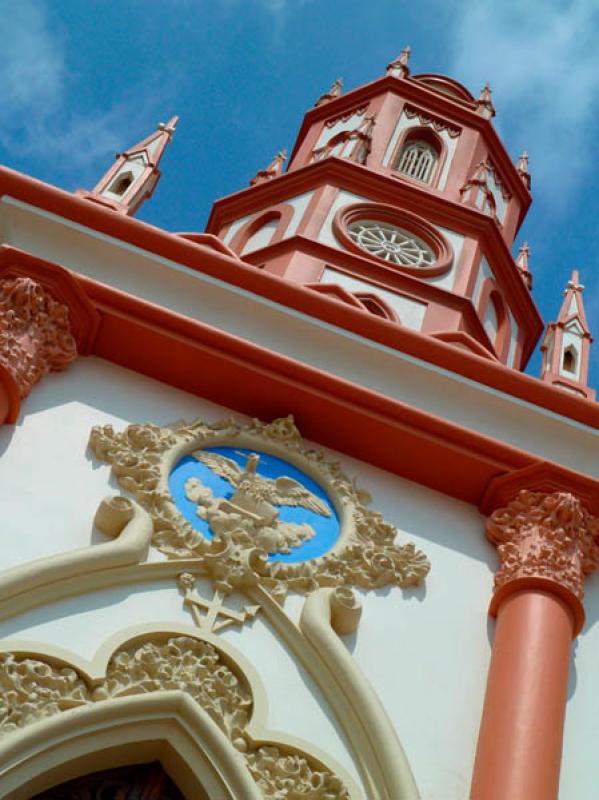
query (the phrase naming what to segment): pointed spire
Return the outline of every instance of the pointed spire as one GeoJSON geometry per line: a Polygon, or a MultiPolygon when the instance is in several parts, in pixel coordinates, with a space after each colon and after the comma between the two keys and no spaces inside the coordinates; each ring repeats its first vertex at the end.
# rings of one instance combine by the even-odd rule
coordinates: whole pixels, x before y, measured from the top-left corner
{"type": "Polygon", "coordinates": [[[529,191],[531,187],[531,177],[529,171],[529,157],[527,152],[523,151],[519,159],[517,166],[517,170],[519,175],[526,187],[529,191]]]}
{"type": "Polygon", "coordinates": [[[532,288],[532,275],[529,269],[529,261],[530,249],[527,241],[525,241],[520,248],[518,255],[515,262],[522,278],[530,291],[532,288]]]}
{"type": "Polygon", "coordinates": [[[353,148],[348,157],[354,160],[358,163],[365,164],[371,149],[372,138],[372,134],[376,121],[376,112],[365,115],[363,120],[349,135],[349,139],[357,140],[357,146],[353,148]]]}
{"type": "Polygon", "coordinates": [[[316,108],[317,107],[331,101],[340,96],[342,92],[343,82],[343,78],[338,78],[334,82],[329,90],[319,97],[315,104],[316,108]]]}
{"type": "Polygon", "coordinates": [[[542,380],[588,399],[594,399],[596,393],[587,386],[590,346],[593,340],[589,330],[582,298],[584,287],[580,282],[578,271],[574,270],[564,292],[564,299],[556,321],[548,325],[541,347],[543,358],[541,376],[542,380]]]}
{"type": "Polygon", "coordinates": [[[116,156],[116,161],[91,191],[79,189],[75,194],[108,207],[123,214],[133,215],[146,199],[150,197],[161,175],[158,165],[168,144],[171,140],[179,120],[179,116],[174,116],[166,123],[159,123],[156,130],[143,140],[116,156]]]}
{"type": "Polygon", "coordinates": [[[492,91],[489,83],[487,82],[483,88],[476,103],[477,107],[477,113],[486,118],[490,119],[495,116],[495,109],[491,97],[492,91]]]}
{"type": "Polygon", "coordinates": [[[365,138],[370,138],[372,134],[373,129],[376,123],[376,118],[377,114],[376,112],[365,115],[364,119],[355,129],[354,133],[360,135],[365,138]]]}
{"type": "Polygon", "coordinates": [[[388,64],[386,70],[387,74],[399,78],[406,78],[410,75],[409,60],[411,52],[411,48],[407,45],[401,52],[399,56],[393,61],[388,64]]]}
{"type": "Polygon", "coordinates": [[[287,149],[284,149],[277,154],[266,168],[257,172],[250,182],[249,186],[254,186],[272,179],[279,176],[282,173],[283,165],[287,157],[287,149]]]}

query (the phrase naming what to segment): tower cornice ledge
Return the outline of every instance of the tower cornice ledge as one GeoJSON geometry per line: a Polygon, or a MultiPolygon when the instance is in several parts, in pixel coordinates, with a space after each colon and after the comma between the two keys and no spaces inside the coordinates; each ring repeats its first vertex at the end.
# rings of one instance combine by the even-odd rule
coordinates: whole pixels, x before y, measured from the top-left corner
{"type": "MultiPolygon", "coordinates": [[[[191,281],[194,273],[216,279],[344,329],[461,376],[595,429],[599,429],[599,406],[517,371],[404,327],[395,327],[391,335],[389,325],[383,320],[274,275],[266,273],[210,247],[201,245],[125,215],[119,215],[62,190],[0,166],[0,215],[27,214],[33,227],[40,217],[56,226],[56,232],[66,226],[80,225],[106,240],[114,250],[115,259],[122,247],[134,246],[140,249],[139,257],[163,258],[186,267],[191,281]]],[[[126,298],[125,307],[148,306],[136,298],[92,281],[94,294],[87,293],[92,300],[105,298],[107,293],[116,298],[126,298]]],[[[153,308],[154,323],[167,338],[170,328],[166,320],[172,316],[168,309],[153,308]]],[[[172,375],[161,373],[159,362],[153,362],[151,371],[144,365],[141,370],[167,382],[173,382],[172,375]]],[[[189,372],[187,366],[180,385],[186,386],[189,372]]],[[[90,280],[72,275],[84,287],[90,280]]],[[[2,245],[3,251],[16,252],[14,247],[2,245]]],[[[272,181],[269,185],[278,184],[282,177],[272,181]]],[[[125,365],[136,368],[128,359],[125,365]]]]}

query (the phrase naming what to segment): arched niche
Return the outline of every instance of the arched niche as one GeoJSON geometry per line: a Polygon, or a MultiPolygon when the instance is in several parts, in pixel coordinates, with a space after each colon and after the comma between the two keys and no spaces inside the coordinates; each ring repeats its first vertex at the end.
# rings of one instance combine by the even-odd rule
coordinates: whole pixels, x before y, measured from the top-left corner
{"type": "Polygon", "coordinates": [[[0,796],[20,800],[28,800],[51,788],[100,770],[115,769],[129,765],[159,761],[170,778],[188,800],[262,800],[262,796],[245,765],[244,760],[206,712],[181,691],[167,691],[121,698],[60,714],[7,737],[3,749],[3,773],[0,779],[0,796]]]}
{"type": "Polygon", "coordinates": [[[440,177],[447,152],[447,147],[440,136],[430,126],[416,125],[406,129],[400,139],[392,158],[391,165],[393,170],[403,177],[431,187],[436,187],[440,177]]]}

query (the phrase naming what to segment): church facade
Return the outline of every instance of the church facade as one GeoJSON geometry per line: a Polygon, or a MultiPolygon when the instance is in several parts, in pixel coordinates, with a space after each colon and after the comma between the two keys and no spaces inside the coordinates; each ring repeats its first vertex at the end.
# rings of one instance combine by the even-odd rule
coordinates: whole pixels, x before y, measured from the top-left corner
{"type": "Polygon", "coordinates": [[[380,78],[346,93],[337,80],[306,114],[291,153],[281,152],[242,190],[215,202],[205,232],[169,233],[132,217],[157,187],[160,160],[176,132],[176,117],[121,155],[93,189],[69,193],[3,167],[0,171],[0,499],[4,535],[0,564],[0,798],[290,800],[592,800],[599,778],[594,744],[599,738],[595,676],[599,650],[599,467],[595,456],[599,411],[587,379],[591,338],[579,275],[572,272],[556,320],[545,326],[535,305],[527,244],[513,258],[512,247],[532,199],[527,154],[513,163],[492,124],[495,111],[488,85],[477,98],[450,77],[411,73],[407,47],[380,78]],[[538,344],[544,357],[539,379],[523,373],[538,344]]]}

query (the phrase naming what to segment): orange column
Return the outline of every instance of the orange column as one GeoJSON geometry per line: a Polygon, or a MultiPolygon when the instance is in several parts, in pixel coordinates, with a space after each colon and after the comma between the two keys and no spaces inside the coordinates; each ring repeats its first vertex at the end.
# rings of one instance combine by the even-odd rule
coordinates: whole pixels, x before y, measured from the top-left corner
{"type": "Polygon", "coordinates": [[[495,511],[488,521],[487,535],[497,545],[500,560],[490,612],[497,617],[497,621],[475,762],[471,794],[471,800],[557,800],[571,646],[584,621],[582,602],[584,576],[599,566],[599,549],[595,541],[597,522],[574,496],[566,492],[540,493],[522,491],[506,508],[495,511]]]}
{"type": "Polygon", "coordinates": [[[545,592],[524,590],[511,595],[502,603],[499,610],[477,751],[471,798],[478,800],[552,800],[557,797],[562,747],[562,735],[568,680],[569,660],[573,630],[573,617],[566,603],[556,596],[545,592]]]}

